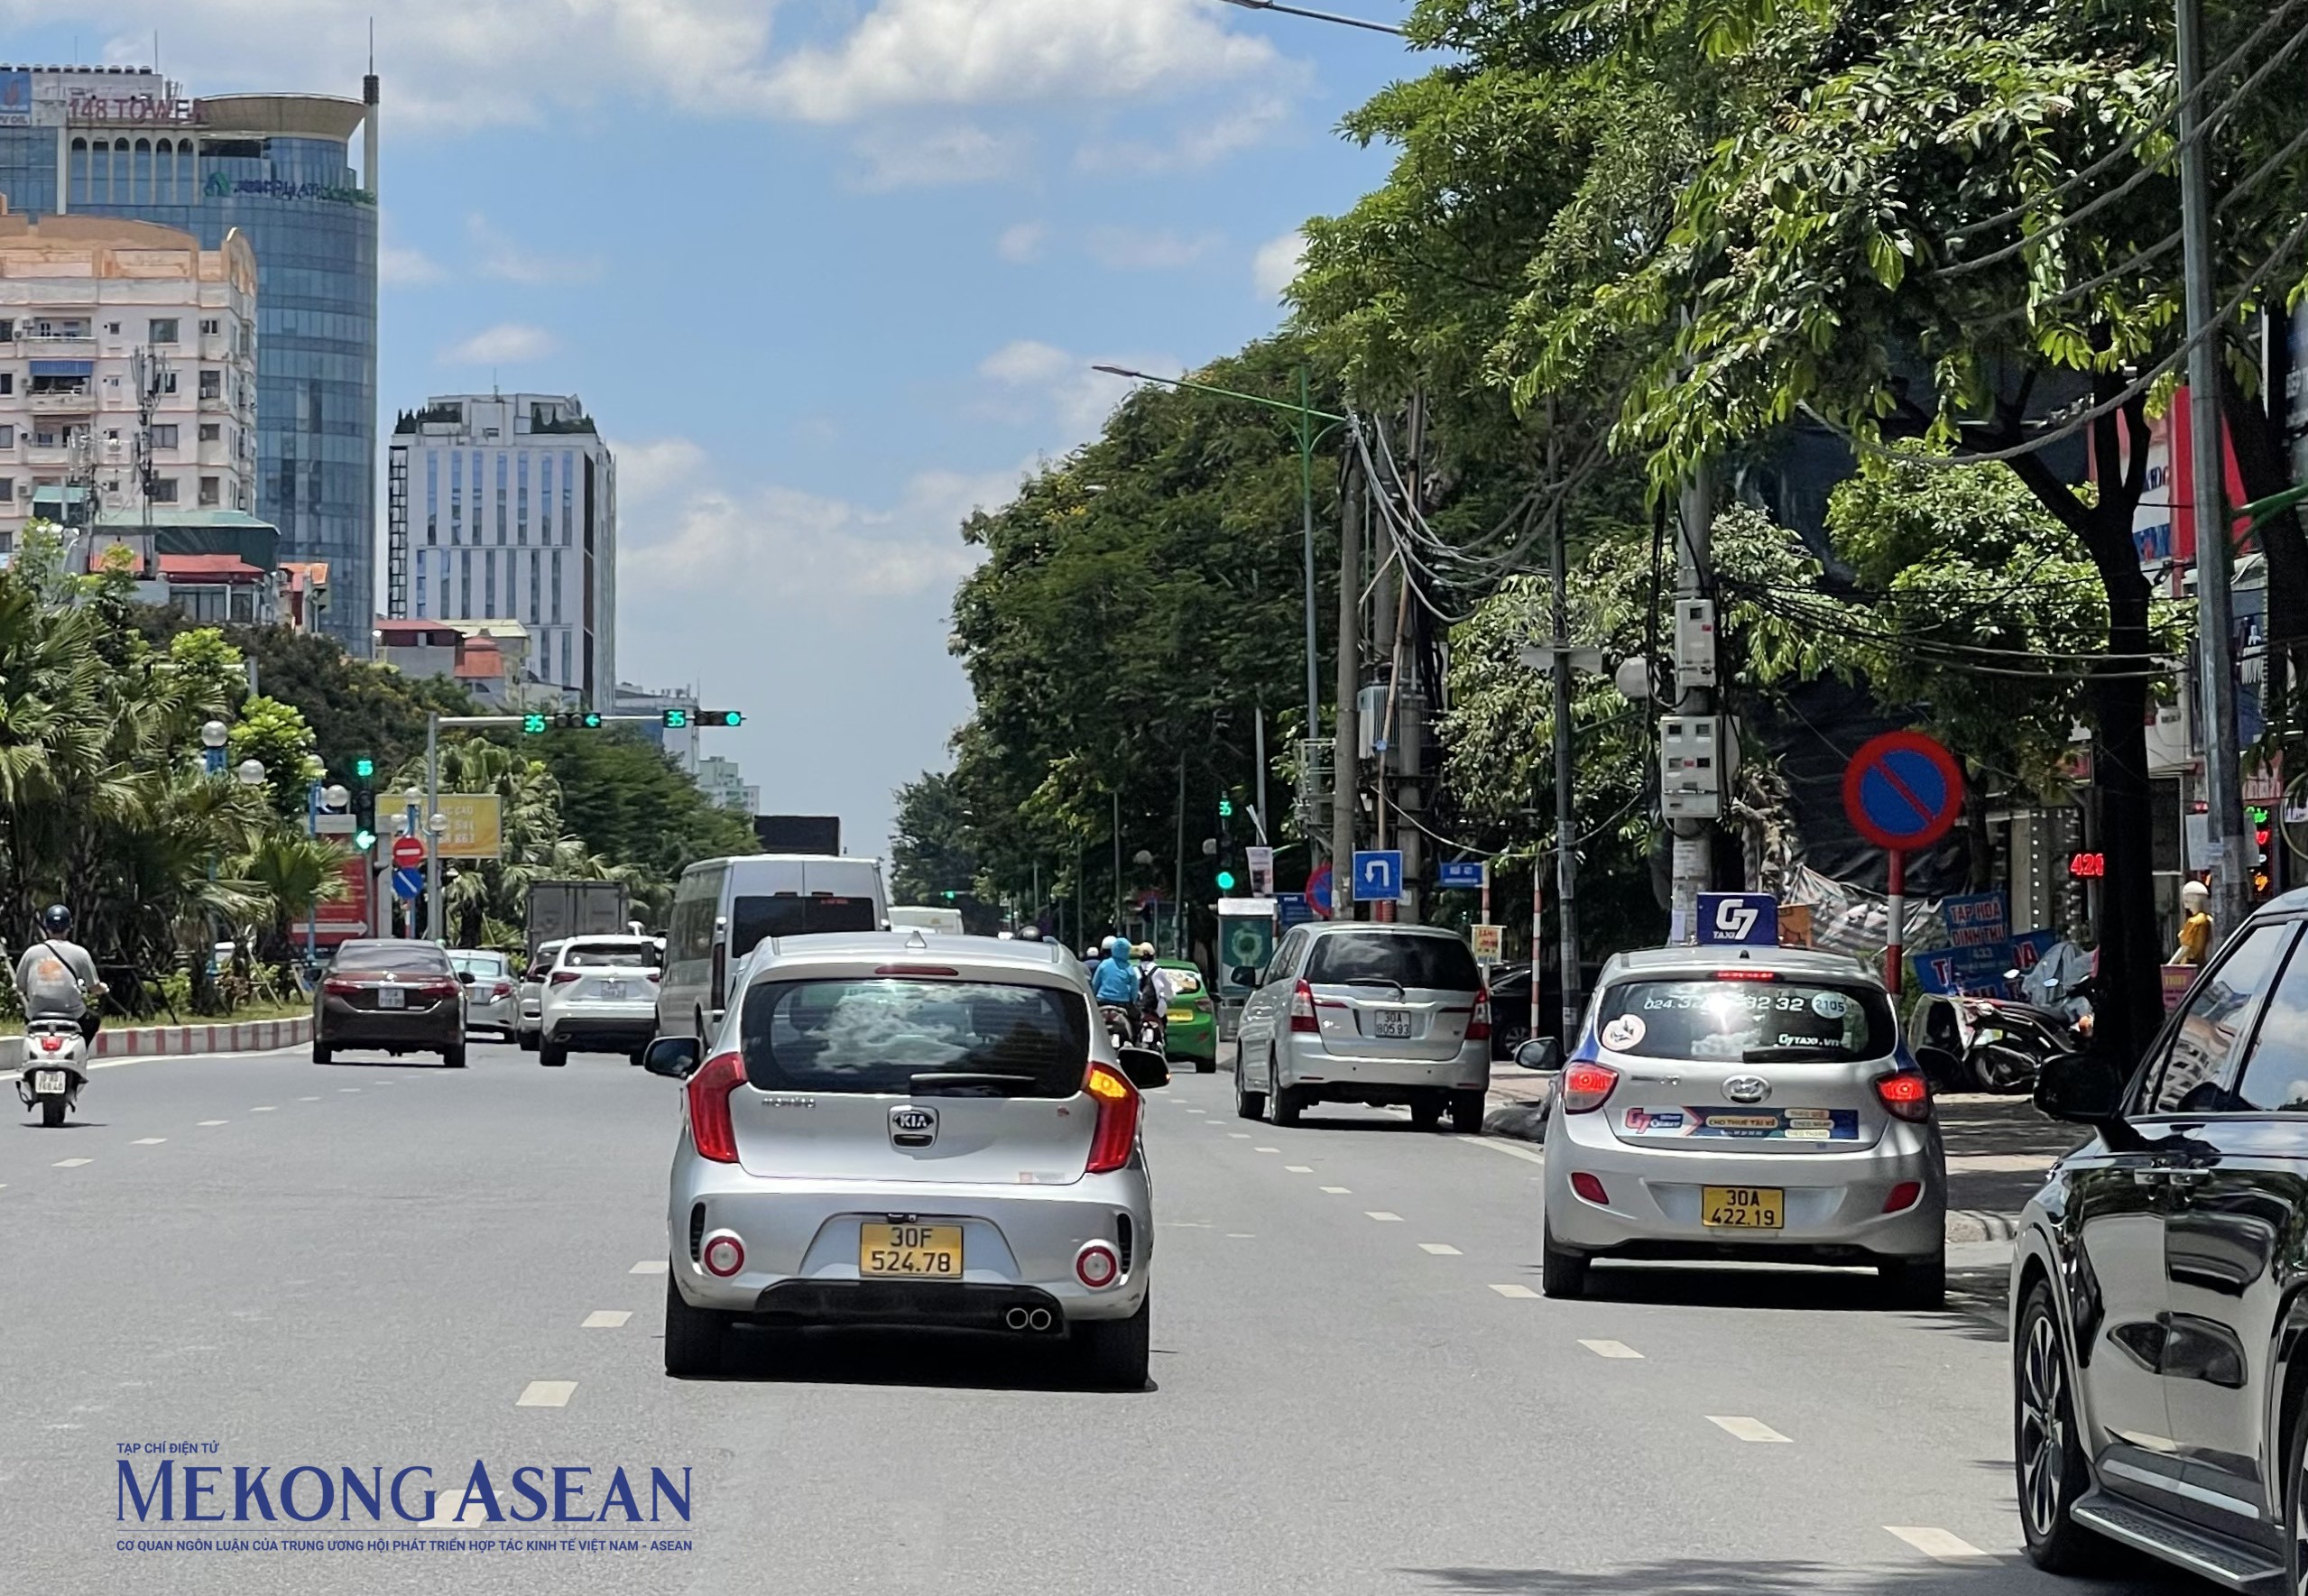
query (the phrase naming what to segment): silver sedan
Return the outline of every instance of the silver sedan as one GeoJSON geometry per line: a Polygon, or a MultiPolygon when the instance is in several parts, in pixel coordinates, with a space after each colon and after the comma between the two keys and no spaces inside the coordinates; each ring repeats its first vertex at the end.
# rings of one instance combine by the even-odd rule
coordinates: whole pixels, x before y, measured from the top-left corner
{"type": "Polygon", "coordinates": [[[1147,1380],[1153,1236],[1149,1176],[1140,1139],[1141,1089],[1168,1083],[1159,1054],[1111,1046],[1076,962],[1057,946],[939,935],[931,945],[918,932],[817,936],[761,946],[704,1056],[695,1038],[661,1038],[649,1051],[650,1070],[686,1080],[684,1129],[671,1172],[664,1357],[668,1374],[691,1378],[714,1372],[736,1326],[827,1324],[967,1330],[1067,1344],[1092,1383],[1136,1390],[1147,1380]]]}
{"type": "Polygon", "coordinates": [[[509,1039],[514,1037],[518,1023],[518,1003],[509,955],[498,951],[451,949],[448,956],[466,991],[466,1031],[489,1030],[509,1039]]]}

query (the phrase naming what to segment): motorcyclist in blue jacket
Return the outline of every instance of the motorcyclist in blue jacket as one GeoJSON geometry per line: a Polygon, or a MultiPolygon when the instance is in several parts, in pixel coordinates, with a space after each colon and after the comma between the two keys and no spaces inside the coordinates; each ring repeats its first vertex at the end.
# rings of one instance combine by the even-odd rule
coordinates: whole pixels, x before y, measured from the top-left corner
{"type": "Polygon", "coordinates": [[[1131,1015],[1130,1037],[1134,1040],[1139,1034],[1140,1019],[1140,973],[1132,956],[1131,945],[1124,938],[1115,936],[1106,943],[1106,956],[1092,970],[1091,980],[1094,994],[1099,1004],[1121,1007],[1131,1015]]]}

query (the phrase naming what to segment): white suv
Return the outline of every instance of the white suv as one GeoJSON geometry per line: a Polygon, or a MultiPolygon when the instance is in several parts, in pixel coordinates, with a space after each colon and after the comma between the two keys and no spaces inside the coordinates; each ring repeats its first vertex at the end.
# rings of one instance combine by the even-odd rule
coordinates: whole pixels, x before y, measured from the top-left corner
{"type": "Polygon", "coordinates": [[[685,1127],[671,1171],[664,1357],[668,1374],[688,1379],[717,1371],[731,1332],[739,1324],[942,1327],[1068,1343],[1098,1386],[1141,1389],[1148,1375],[1152,1229],[1149,1181],[1140,1139],[1141,1089],[1168,1083],[1159,1054],[1111,1045],[1076,960],[1058,946],[916,932],[808,936],[764,941],[747,962],[709,1047],[690,1037],[664,1037],[648,1050],[651,1072],[687,1081],[685,1127]]]}
{"type": "Polygon", "coordinates": [[[623,1053],[637,1066],[656,1031],[657,996],[662,974],[662,951],[653,939],[635,936],[591,936],[572,938],[562,944],[540,991],[540,1063],[547,1067],[563,1067],[571,1050],[623,1053]]]}

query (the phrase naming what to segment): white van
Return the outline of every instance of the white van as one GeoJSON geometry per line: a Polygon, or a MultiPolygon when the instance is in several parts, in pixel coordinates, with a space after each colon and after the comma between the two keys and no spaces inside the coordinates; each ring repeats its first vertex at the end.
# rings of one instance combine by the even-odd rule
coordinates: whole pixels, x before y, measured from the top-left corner
{"type": "Polygon", "coordinates": [[[881,861],[875,859],[774,853],[702,861],[685,871],[678,889],[667,937],[666,964],[658,1001],[658,1035],[707,1038],[719,1021],[734,968],[764,938],[885,929],[890,914],[881,861]]]}
{"type": "Polygon", "coordinates": [[[888,918],[892,929],[919,929],[927,933],[951,935],[965,934],[964,918],[959,909],[942,906],[900,906],[890,909],[888,918]]]}

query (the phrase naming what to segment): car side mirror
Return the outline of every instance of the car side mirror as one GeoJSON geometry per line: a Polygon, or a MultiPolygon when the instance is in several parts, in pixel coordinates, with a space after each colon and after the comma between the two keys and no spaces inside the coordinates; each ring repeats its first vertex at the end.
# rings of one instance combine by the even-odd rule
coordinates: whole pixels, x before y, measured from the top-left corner
{"type": "Polygon", "coordinates": [[[1525,1042],[1516,1050],[1515,1062],[1522,1069],[1549,1073],[1559,1072],[1563,1064],[1563,1048],[1559,1038],[1548,1037],[1533,1038],[1525,1042]]]}
{"type": "Polygon", "coordinates": [[[469,971],[458,972],[458,979],[461,984],[469,986],[475,983],[475,973],[469,971]]]}
{"type": "Polygon", "coordinates": [[[1141,1091],[1163,1088],[1170,1084],[1170,1076],[1166,1056],[1159,1051],[1143,1047],[1123,1047],[1118,1049],[1121,1066],[1124,1075],[1141,1091]]]}
{"type": "Polygon", "coordinates": [[[1242,965],[1233,967],[1231,972],[1231,979],[1233,984],[1243,987],[1255,989],[1260,983],[1260,973],[1256,966],[1242,965]]]}
{"type": "Polygon", "coordinates": [[[688,1037],[662,1037],[652,1040],[644,1053],[643,1066],[648,1073],[677,1080],[685,1080],[697,1069],[701,1056],[701,1046],[698,1038],[688,1037]]]}
{"type": "Polygon", "coordinates": [[[2036,1108],[2049,1118],[2104,1130],[2122,1123],[2121,1103],[2125,1077],[2113,1062],[2091,1051],[2073,1056],[2048,1060],[2040,1067],[2033,1096],[2036,1108]]]}

